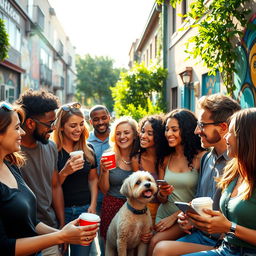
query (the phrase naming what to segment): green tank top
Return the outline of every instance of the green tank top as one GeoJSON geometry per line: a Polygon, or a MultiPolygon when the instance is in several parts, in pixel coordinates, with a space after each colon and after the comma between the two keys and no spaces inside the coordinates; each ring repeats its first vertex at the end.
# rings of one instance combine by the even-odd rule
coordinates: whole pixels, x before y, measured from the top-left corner
{"type": "MultiPolygon", "coordinates": [[[[220,207],[222,212],[227,218],[227,219],[240,225],[247,228],[256,230],[256,220],[255,216],[256,210],[256,188],[248,200],[244,200],[239,196],[231,198],[230,197],[238,179],[233,180],[227,188],[223,193],[220,200],[220,207]]],[[[232,235],[228,234],[224,239],[229,243],[235,245],[255,249],[255,246],[244,241],[232,235]]]]}
{"type": "Polygon", "coordinates": [[[174,186],[174,190],[172,194],[168,196],[168,201],[164,204],[160,204],[159,208],[158,209],[156,219],[156,223],[160,221],[162,219],[171,215],[177,211],[179,210],[174,203],[174,201],[190,202],[194,197],[196,191],[199,173],[196,169],[189,170],[185,172],[179,173],[171,171],[168,167],[169,164],[168,164],[165,171],[165,176],[164,178],[168,183],[169,184],[174,186]]]}

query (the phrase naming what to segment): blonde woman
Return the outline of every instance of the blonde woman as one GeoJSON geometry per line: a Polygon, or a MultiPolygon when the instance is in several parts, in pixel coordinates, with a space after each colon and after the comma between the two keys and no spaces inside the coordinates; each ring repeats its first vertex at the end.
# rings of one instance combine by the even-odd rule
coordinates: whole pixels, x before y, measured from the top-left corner
{"type": "MultiPolygon", "coordinates": [[[[93,149],[86,141],[89,135],[89,131],[85,122],[83,114],[80,109],[80,103],[71,103],[62,106],[57,113],[57,117],[56,128],[53,133],[53,139],[57,146],[58,152],[58,168],[60,181],[63,189],[65,209],[65,221],[68,222],[77,218],[82,212],[96,213],[97,198],[98,188],[97,189],[98,180],[95,156],[93,149]],[[69,157],[70,152],[77,150],[82,150],[84,153],[84,158],[82,159],[78,156],[69,157]]],[[[71,256],[89,255],[89,247],[87,247],[76,245],[70,245],[71,256]]]]}
{"type": "Polygon", "coordinates": [[[115,152],[116,158],[116,168],[111,170],[107,170],[108,163],[101,160],[101,168],[99,180],[99,186],[101,190],[104,194],[104,196],[101,214],[101,229],[100,227],[101,236],[106,240],[106,235],[108,227],[111,221],[117,212],[126,201],[125,197],[120,193],[120,189],[124,179],[133,173],[131,165],[131,157],[134,147],[135,141],[137,137],[137,122],[133,119],[129,117],[122,117],[114,122],[111,128],[110,139],[109,137],[110,142],[111,150],[115,152]]]}

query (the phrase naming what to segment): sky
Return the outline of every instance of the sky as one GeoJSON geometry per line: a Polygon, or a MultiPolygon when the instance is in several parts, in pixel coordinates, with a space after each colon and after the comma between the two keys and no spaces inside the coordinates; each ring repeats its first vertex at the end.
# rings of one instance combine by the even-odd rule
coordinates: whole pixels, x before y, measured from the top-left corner
{"type": "Polygon", "coordinates": [[[65,32],[70,39],[72,43],[76,48],[76,53],[82,56],[86,54],[89,54],[93,56],[107,56],[111,58],[115,61],[115,67],[128,67],[129,57],[129,51],[133,42],[138,38],[140,38],[145,27],[155,0],[75,0],[71,1],[63,0],[49,0],[50,5],[54,8],[57,16],[65,32]]]}

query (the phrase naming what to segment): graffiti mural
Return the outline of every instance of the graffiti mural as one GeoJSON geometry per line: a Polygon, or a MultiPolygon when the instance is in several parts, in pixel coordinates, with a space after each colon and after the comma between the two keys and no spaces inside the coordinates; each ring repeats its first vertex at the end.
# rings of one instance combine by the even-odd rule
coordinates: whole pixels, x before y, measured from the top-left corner
{"type": "Polygon", "coordinates": [[[237,72],[234,75],[234,80],[236,88],[234,94],[235,98],[239,101],[243,109],[244,108],[252,107],[256,106],[256,28],[255,30],[256,24],[256,15],[255,13],[249,21],[247,29],[245,30],[244,35],[241,41],[241,45],[237,46],[237,51],[239,54],[239,58],[236,64],[236,68],[237,72]]]}

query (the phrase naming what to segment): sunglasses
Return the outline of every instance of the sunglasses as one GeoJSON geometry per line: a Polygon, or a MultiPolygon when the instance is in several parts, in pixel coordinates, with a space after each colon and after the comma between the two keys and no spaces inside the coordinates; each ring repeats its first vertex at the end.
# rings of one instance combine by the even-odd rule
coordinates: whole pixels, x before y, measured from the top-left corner
{"type": "Polygon", "coordinates": [[[81,104],[77,102],[73,102],[75,103],[69,103],[62,106],[61,109],[67,112],[71,110],[72,108],[79,109],[81,108],[81,104]]]}
{"type": "Polygon", "coordinates": [[[202,122],[197,122],[197,126],[198,126],[200,130],[204,129],[205,126],[212,125],[217,125],[224,122],[225,121],[217,121],[215,122],[206,123],[202,122]]]}
{"type": "Polygon", "coordinates": [[[6,102],[2,102],[1,104],[0,102],[0,109],[4,109],[10,111],[14,110],[13,109],[13,106],[10,104],[6,102]]]}
{"type": "Polygon", "coordinates": [[[50,129],[52,129],[53,126],[55,126],[55,122],[56,120],[53,121],[49,124],[42,122],[36,119],[31,119],[34,121],[38,124],[40,124],[50,129]]]}

